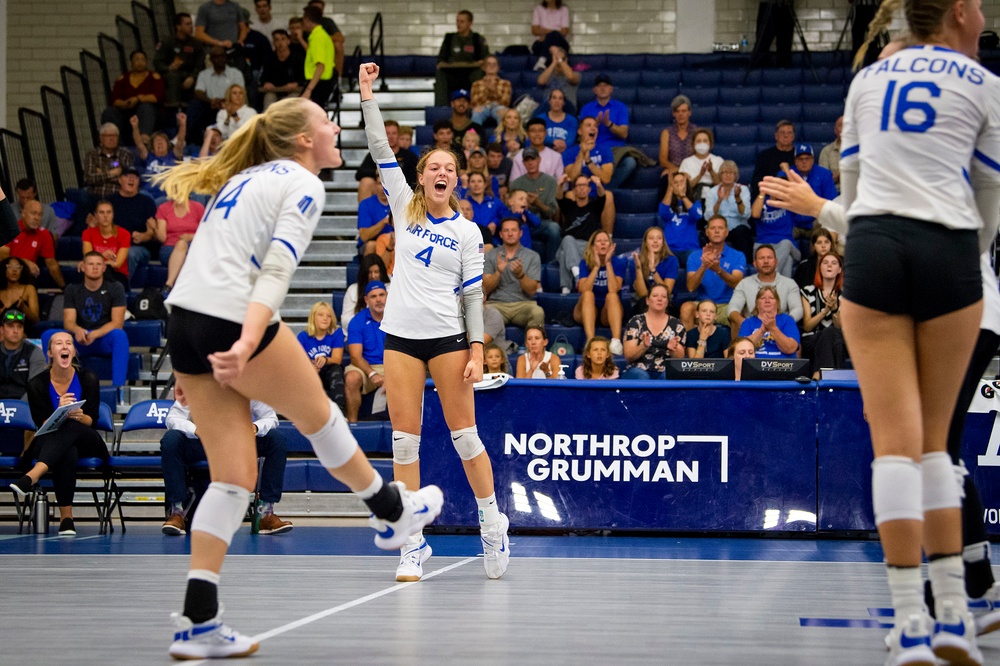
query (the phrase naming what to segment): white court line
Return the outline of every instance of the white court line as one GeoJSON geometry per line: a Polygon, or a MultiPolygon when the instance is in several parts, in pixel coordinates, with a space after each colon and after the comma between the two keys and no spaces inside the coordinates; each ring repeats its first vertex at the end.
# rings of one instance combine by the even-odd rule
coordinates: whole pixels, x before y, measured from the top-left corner
{"type": "Polygon", "coordinates": [[[83,537],[78,537],[74,535],[58,535],[50,537],[44,537],[38,540],[44,541],[57,540],[64,540],[80,541],[105,537],[108,535],[102,535],[101,534],[83,537]]]}
{"type": "MultiPolygon", "coordinates": [[[[251,639],[260,642],[312,623],[342,611],[347,610],[392,593],[409,587],[477,560],[477,557],[470,557],[451,565],[424,575],[420,581],[401,583],[368,595],[314,614],[252,637],[251,639]]],[[[190,662],[191,666],[206,663],[210,660],[199,660],[201,661],[190,662]]]]}

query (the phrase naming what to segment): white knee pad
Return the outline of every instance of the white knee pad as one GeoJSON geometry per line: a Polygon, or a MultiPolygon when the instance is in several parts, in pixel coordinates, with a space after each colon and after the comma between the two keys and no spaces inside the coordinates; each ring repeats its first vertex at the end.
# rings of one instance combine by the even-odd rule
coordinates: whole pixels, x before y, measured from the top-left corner
{"type": "Polygon", "coordinates": [[[944,452],[935,452],[923,455],[921,464],[923,483],[922,497],[924,511],[957,508],[961,507],[961,498],[954,468],[950,456],[944,452]]]}
{"type": "Polygon", "coordinates": [[[343,466],[353,457],[358,445],[345,418],[337,405],[330,400],[330,415],[326,424],[316,433],[305,435],[321,463],[326,469],[335,469],[343,466]]]}
{"type": "Polygon", "coordinates": [[[468,428],[452,431],[451,434],[453,445],[462,460],[471,460],[485,451],[485,448],[478,434],[477,426],[473,426],[468,428]]]}
{"type": "Polygon", "coordinates": [[[897,520],[923,520],[922,491],[923,486],[921,465],[906,456],[882,456],[875,459],[872,465],[872,497],[876,525],[897,520]]]}
{"type": "Polygon", "coordinates": [[[212,482],[206,491],[193,518],[191,529],[207,533],[225,542],[228,546],[247,512],[251,496],[250,491],[232,484],[217,482],[212,482]]]}
{"type": "Polygon", "coordinates": [[[393,462],[397,464],[404,465],[415,463],[419,461],[420,436],[401,431],[392,430],[392,439],[393,462]]]}

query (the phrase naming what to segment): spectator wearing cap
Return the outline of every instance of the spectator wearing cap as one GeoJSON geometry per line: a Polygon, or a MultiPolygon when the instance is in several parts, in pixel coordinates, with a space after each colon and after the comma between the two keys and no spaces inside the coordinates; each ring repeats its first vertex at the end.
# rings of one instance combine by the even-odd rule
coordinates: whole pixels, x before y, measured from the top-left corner
{"type": "Polygon", "coordinates": [[[365,288],[365,302],[367,307],[356,314],[351,320],[348,328],[347,345],[351,361],[344,373],[347,416],[349,422],[354,422],[358,420],[362,396],[384,387],[384,364],[385,334],[381,329],[381,324],[384,314],[387,292],[385,283],[372,279],[365,288]]]}
{"type": "Polygon", "coordinates": [[[498,58],[492,54],[484,59],[482,67],[484,75],[481,79],[472,83],[471,90],[472,122],[482,125],[487,119],[492,118],[495,123],[499,124],[503,110],[511,105],[512,86],[511,82],[499,76],[500,66],[498,58]]]}
{"type": "MultiPolygon", "coordinates": [[[[400,140],[401,135],[399,122],[393,120],[385,120],[384,125],[389,145],[408,184],[412,187],[416,186],[417,176],[416,168],[419,158],[416,153],[402,146],[400,140]]],[[[358,182],[358,198],[359,202],[377,193],[382,187],[376,187],[376,166],[370,152],[365,157],[355,174],[355,178],[358,182]]]]}
{"type": "Polygon", "coordinates": [[[39,201],[31,199],[24,204],[21,215],[19,235],[11,242],[0,248],[0,261],[9,257],[21,259],[26,265],[32,276],[36,277],[40,274],[39,259],[44,259],[46,266],[54,282],[62,290],[65,284],[58,261],[55,258],[55,244],[52,234],[46,229],[41,227],[43,210],[42,205],[39,201]]]}
{"type": "Polygon", "coordinates": [[[472,30],[473,14],[465,9],[456,14],[456,32],[446,33],[439,51],[436,67],[435,88],[435,104],[440,107],[447,103],[452,92],[461,89],[468,90],[472,84],[483,76],[482,63],[489,53],[489,48],[485,38],[472,30]]]}
{"type": "MultiPolygon", "coordinates": [[[[528,209],[540,218],[541,224],[532,230],[533,247],[549,262],[555,260],[561,241],[560,227],[556,221],[559,211],[556,199],[557,178],[541,171],[541,158],[539,152],[531,143],[514,157],[515,171],[519,160],[525,171],[511,182],[510,189],[513,193],[520,190],[526,192],[528,209]],[[536,246],[534,242],[542,243],[536,246]]],[[[534,126],[535,132],[540,140],[544,142],[544,122],[534,126]]],[[[561,159],[556,152],[543,146],[542,148],[552,154],[561,166],[561,159]]]]}
{"type": "Polygon", "coordinates": [[[44,356],[41,349],[25,339],[25,313],[15,308],[9,308],[2,313],[2,325],[0,325],[0,350],[3,354],[0,369],[0,399],[12,399],[25,400],[28,380],[43,372],[46,366],[44,356]]]}
{"type": "Polygon", "coordinates": [[[481,137],[485,136],[482,125],[472,120],[469,91],[465,89],[460,89],[455,91],[451,94],[450,105],[452,109],[452,114],[449,121],[454,134],[453,139],[457,144],[461,144],[466,132],[473,129],[481,137]]]}
{"type": "Polygon", "coordinates": [[[620,186],[637,169],[637,163],[634,157],[619,154],[625,147],[629,129],[629,111],[625,104],[612,98],[614,90],[612,80],[607,74],[601,73],[595,79],[593,90],[596,99],[583,106],[580,113],[580,119],[591,117],[596,119],[598,127],[596,141],[598,145],[611,148],[615,158],[614,174],[607,186],[612,189],[620,186]]]}
{"type": "Polygon", "coordinates": [[[546,146],[546,124],[544,120],[536,117],[529,120],[526,127],[528,143],[527,148],[514,154],[512,158],[511,178],[515,180],[524,175],[527,171],[524,159],[525,151],[529,148],[535,151],[540,160],[539,169],[541,173],[547,174],[557,181],[564,171],[562,155],[553,149],[546,146]]]}
{"type": "Polygon", "coordinates": [[[775,146],[769,147],[759,152],[756,159],[754,172],[750,184],[752,197],[756,198],[759,194],[759,183],[767,176],[776,176],[782,169],[782,164],[789,164],[793,162],[795,157],[795,129],[792,121],[783,119],[776,123],[774,136],[775,140],[775,146]]]}
{"type": "MultiPolygon", "coordinates": [[[[833,174],[830,170],[815,163],[814,149],[810,144],[800,143],[795,147],[795,158],[792,170],[802,177],[810,186],[814,193],[823,199],[832,200],[839,196],[834,179],[833,174]]],[[[796,236],[809,237],[815,217],[795,213],[791,213],[793,223],[797,230],[796,236]]]]}
{"type": "Polygon", "coordinates": [[[126,167],[119,177],[119,190],[107,198],[113,209],[115,224],[128,232],[131,238],[131,245],[128,255],[128,274],[135,277],[138,267],[148,265],[151,256],[157,256],[159,244],[156,240],[156,205],[152,198],[140,192],[140,180],[138,170],[133,167],[126,167]]]}

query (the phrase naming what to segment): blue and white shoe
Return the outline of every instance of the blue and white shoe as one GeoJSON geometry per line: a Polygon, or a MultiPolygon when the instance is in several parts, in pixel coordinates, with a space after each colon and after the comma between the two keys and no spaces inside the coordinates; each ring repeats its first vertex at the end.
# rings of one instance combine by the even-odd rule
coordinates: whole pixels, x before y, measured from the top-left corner
{"type": "Polygon", "coordinates": [[[387,521],[370,515],[370,524],[376,531],[374,542],[379,549],[392,550],[402,548],[410,536],[421,532],[425,526],[433,522],[440,513],[443,503],[443,494],[437,486],[432,485],[426,486],[416,491],[407,491],[403,482],[394,482],[398,488],[403,505],[403,512],[397,521],[387,521]]]}
{"type": "Polygon", "coordinates": [[[176,629],[173,642],[169,649],[170,656],[178,660],[189,660],[244,657],[258,651],[259,643],[235,631],[221,620],[223,609],[220,605],[218,614],[213,619],[196,625],[188,618],[178,613],[173,613],[171,617],[176,629]]]}
{"type": "Polygon", "coordinates": [[[951,601],[943,601],[938,613],[931,643],[934,654],[945,663],[955,666],[982,666],[982,656],[975,642],[976,625],[972,614],[965,608],[957,608],[951,601]]]}
{"type": "Polygon", "coordinates": [[[401,557],[396,573],[396,582],[416,582],[422,578],[422,565],[432,556],[432,548],[422,536],[418,541],[408,542],[401,550],[401,557]]]}
{"type": "Polygon", "coordinates": [[[508,534],[509,520],[506,515],[501,513],[499,523],[491,529],[481,531],[481,539],[484,551],[484,563],[488,579],[498,579],[504,574],[509,564],[510,550],[508,534]]]}
{"type": "Polygon", "coordinates": [[[977,635],[987,634],[1000,629],[1000,584],[994,584],[981,599],[970,599],[968,606],[975,620],[977,635]]]}
{"type": "Polygon", "coordinates": [[[931,630],[933,626],[933,621],[927,613],[910,615],[905,622],[897,624],[890,632],[885,640],[886,645],[889,650],[889,654],[885,662],[885,666],[936,666],[937,661],[931,647],[931,630]]]}

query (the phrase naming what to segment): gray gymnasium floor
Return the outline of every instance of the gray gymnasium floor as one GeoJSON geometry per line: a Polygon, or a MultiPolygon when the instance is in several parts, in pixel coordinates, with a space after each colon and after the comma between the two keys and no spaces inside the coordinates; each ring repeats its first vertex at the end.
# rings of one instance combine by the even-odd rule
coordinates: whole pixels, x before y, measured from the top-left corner
{"type": "MultiPolygon", "coordinates": [[[[500,581],[485,578],[476,535],[429,535],[434,552],[421,583],[394,583],[395,557],[379,554],[371,544],[371,530],[351,527],[298,527],[287,535],[264,537],[238,533],[223,572],[222,594],[227,620],[243,633],[258,636],[262,643],[250,664],[769,664],[881,664],[887,590],[877,542],[654,537],[513,536],[511,568],[500,581]]],[[[85,523],[76,539],[14,534],[9,526],[0,527],[0,561],[3,601],[0,664],[168,664],[169,612],[181,608],[188,539],[163,537],[153,525],[131,525],[126,535],[96,536],[85,523]]],[[[981,641],[987,663],[1000,661],[999,634],[981,641]]]]}

